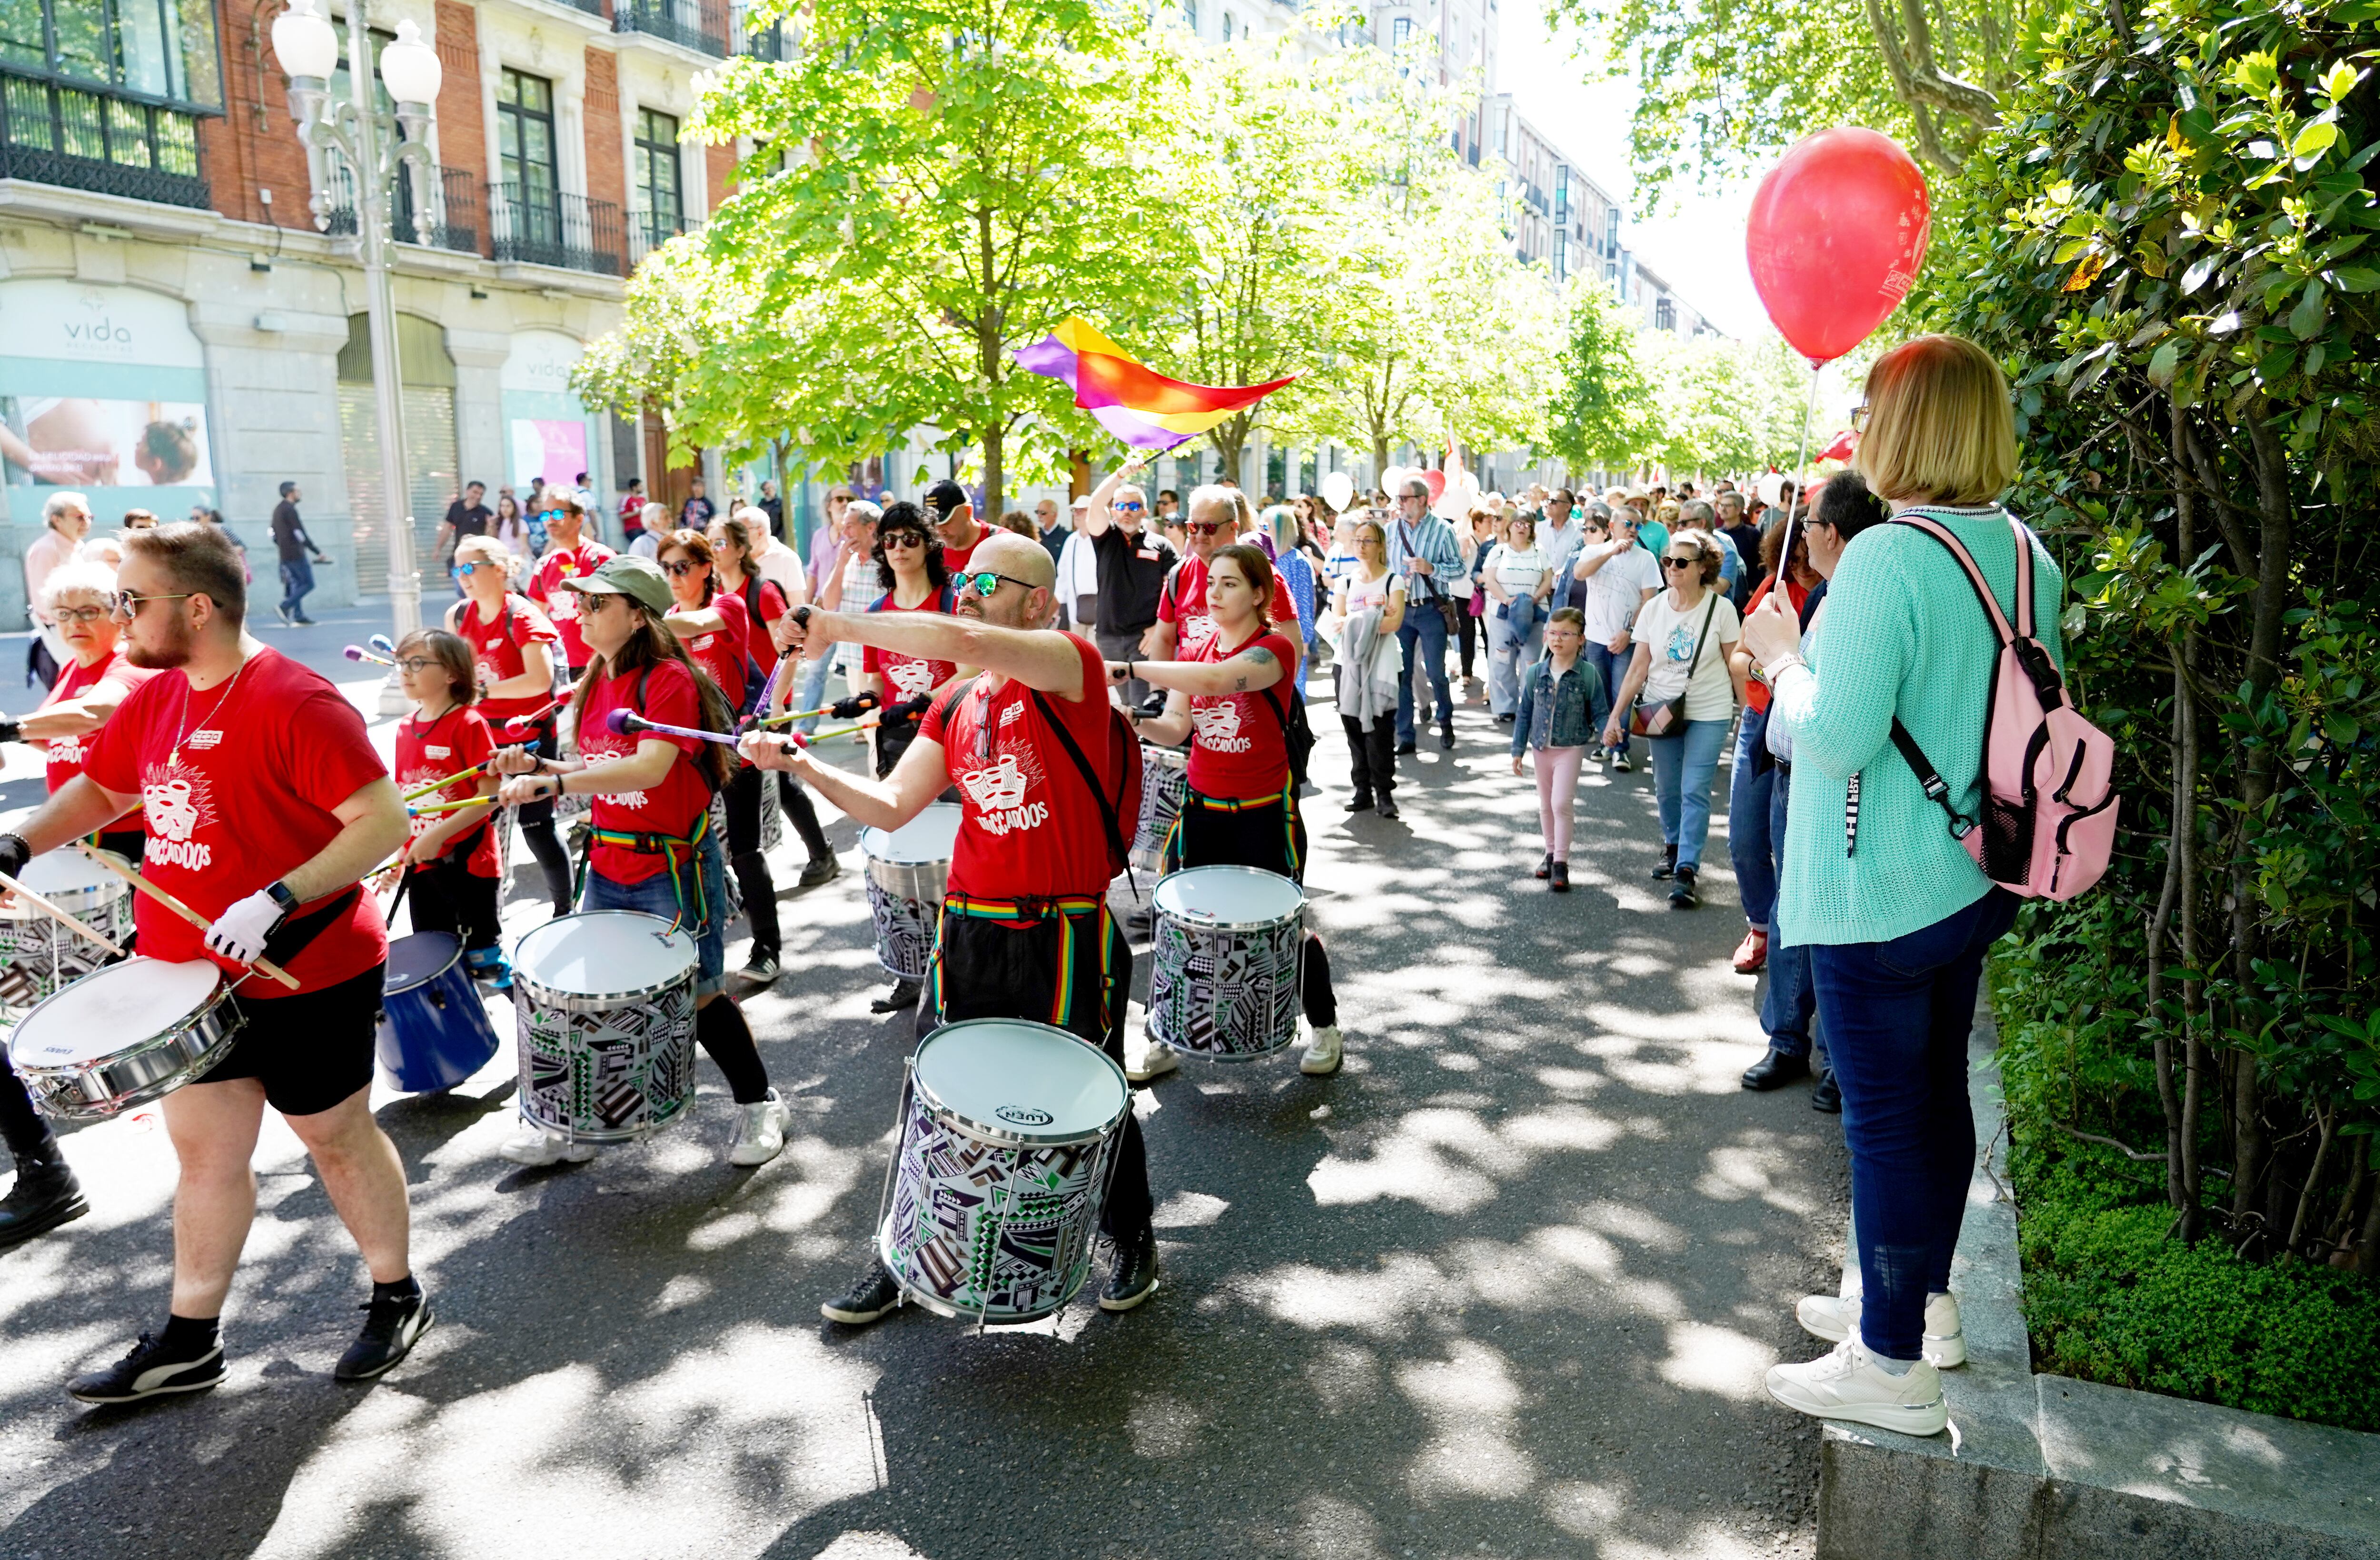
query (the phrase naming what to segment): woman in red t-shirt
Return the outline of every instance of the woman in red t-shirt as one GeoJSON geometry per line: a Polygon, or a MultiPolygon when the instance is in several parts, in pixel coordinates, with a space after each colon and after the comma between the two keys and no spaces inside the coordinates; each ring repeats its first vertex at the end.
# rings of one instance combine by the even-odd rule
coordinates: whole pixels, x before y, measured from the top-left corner
{"type": "MultiPolygon", "coordinates": [[[[491,807],[479,806],[410,814],[410,837],[398,863],[406,877],[415,932],[444,932],[461,938],[471,974],[502,991],[510,990],[511,973],[501,952],[498,905],[500,869],[491,807]]],[[[398,676],[416,710],[397,729],[395,773],[400,790],[409,793],[481,764],[495,752],[495,741],[484,715],[473,706],[478,698],[476,662],[470,645],[455,634],[431,628],[409,634],[395,647],[398,676]]],[[[463,775],[417,801],[463,802],[494,790],[494,778],[482,773],[463,775]]]]}
{"type": "MultiPolygon", "coordinates": [[[[730,1162],[741,1167],[765,1164],[782,1151],[788,1113],[773,1091],[741,1009],[724,994],[724,872],[719,842],[709,828],[710,796],[727,785],[735,755],[724,744],[654,733],[613,734],[607,717],[624,708],[659,724],[727,734],[735,719],[716,684],[692,663],[665,619],[674,604],[664,573],[652,562],[632,555],[614,556],[560,588],[580,594],[581,628],[593,658],[573,694],[579,758],[557,760],[506,748],[493,765],[508,775],[500,796],[507,806],[551,798],[565,791],[592,796],[593,837],[581,910],[639,910],[673,923],[694,938],[698,960],[696,1038],[727,1078],[738,1110],[730,1162]]],[[[540,1126],[528,1125],[499,1150],[511,1162],[534,1165],[585,1161],[594,1150],[540,1126]]]]}
{"type": "MultiPolygon", "coordinates": [[[[875,719],[875,772],[880,779],[889,775],[917,733],[919,722],[936,696],[948,688],[975,675],[976,669],[946,661],[925,660],[872,646],[863,649],[861,696],[836,708],[839,715],[847,704],[855,713],[872,705],[880,712],[875,719]]],[[[918,506],[902,500],[887,506],[878,524],[872,556],[881,576],[892,579],[892,587],[867,610],[873,612],[952,612],[955,599],[941,542],[931,533],[918,506]]]]}
{"type": "MultiPolygon", "coordinates": [[[[478,710],[498,741],[532,741],[548,755],[559,753],[558,728],[552,713],[554,654],[562,641],[558,631],[533,601],[509,591],[514,560],[501,542],[492,537],[469,537],[456,544],[456,571],[467,594],[448,610],[444,626],[472,648],[479,692],[478,710]],[[516,718],[530,721],[526,729],[507,729],[516,718]]],[[[570,859],[557,835],[551,801],[516,809],[515,821],[539,863],[556,915],[569,914],[572,894],[570,859]]]]}
{"type": "MultiPolygon", "coordinates": [[[[106,603],[115,586],[114,573],[100,564],[77,562],[57,567],[42,581],[42,602],[71,654],[40,707],[18,723],[13,736],[46,748],[47,790],[54,793],[80,772],[87,742],[130,693],[156,673],[131,665],[119,648],[120,625],[112,617],[106,603]]],[[[146,834],[138,807],[97,836],[100,847],[139,863],[146,834]]]]}
{"type": "MultiPolygon", "coordinates": [[[[1271,871],[1302,883],[1306,840],[1291,769],[1287,735],[1298,687],[1299,652],[1293,636],[1274,630],[1266,615],[1275,587],[1271,566],[1259,548],[1243,542],[1218,550],[1208,562],[1206,594],[1215,631],[1197,637],[1190,661],[1111,663],[1111,678],[1120,682],[1135,676],[1172,692],[1163,714],[1133,723],[1147,739],[1171,746],[1191,739],[1186,796],[1166,846],[1167,870],[1234,864],[1271,871]]],[[[1307,1074],[1325,1075],[1338,1068],[1342,1050],[1328,960],[1318,937],[1309,930],[1303,959],[1303,1003],[1313,1038],[1300,1064],[1307,1074]]],[[[1144,1076],[1155,1076],[1178,1066],[1169,1049],[1152,1043],[1144,1076]]]]}
{"type": "MultiPolygon", "coordinates": [[[[722,596],[733,595],[747,612],[746,645],[765,683],[772,678],[782,687],[793,681],[795,668],[788,667],[784,678],[773,678],[779,655],[775,636],[790,630],[787,599],[781,588],[754,572],[754,534],[743,520],[723,515],[710,520],[708,530],[717,588],[722,596]]],[[[780,802],[804,845],[808,859],[797,884],[806,890],[833,879],[841,866],[824,835],[812,797],[790,773],[777,775],[780,802]]]]}
{"type": "MultiPolygon", "coordinates": [[[[668,578],[674,603],[666,620],[691,659],[716,682],[731,711],[747,708],[748,689],[747,613],[738,596],[717,590],[713,552],[704,533],[683,528],[659,538],[658,563],[668,578]]],[[[760,771],[738,760],[722,793],[727,824],[727,861],[736,875],[751,933],[751,945],[743,977],[764,985],[778,976],[782,937],[775,886],[761,846],[761,809],[767,793],[760,771]]]]}

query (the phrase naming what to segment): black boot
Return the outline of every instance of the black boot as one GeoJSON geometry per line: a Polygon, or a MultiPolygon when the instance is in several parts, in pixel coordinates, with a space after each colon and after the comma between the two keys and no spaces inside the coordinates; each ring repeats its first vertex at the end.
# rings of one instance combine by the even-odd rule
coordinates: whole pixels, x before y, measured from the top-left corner
{"type": "Polygon", "coordinates": [[[1810,1069],[1806,1055],[1791,1054],[1771,1047],[1763,1060],[1742,1073],[1741,1080],[1743,1089],[1757,1091],[1768,1091],[1808,1076],[1810,1069]]]}
{"type": "Polygon", "coordinates": [[[1675,872],[1678,847],[1674,844],[1665,845],[1663,859],[1660,864],[1651,871],[1650,877],[1657,881],[1667,881],[1672,878],[1675,872]]]}
{"type": "Polygon", "coordinates": [[[1533,876],[1540,880],[1548,879],[1551,873],[1553,866],[1553,857],[1549,851],[1543,857],[1533,876]]]}
{"type": "Polygon", "coordinates": [[[1551,892],[1567,893],[1571,891],[1569,862],[1557,860],[1551,864],[1551,892]]]}
{"type": "Polygon", "coordinates": [[[1840,1115],[1842,1107],[1840,1089],[1834,1071],[1830,1067],[1821,1071],[1811,1099],[1811,1106],[1814,1111],[1832,1115],[1840,1115]]]}
{"type": "Polygon", "coordinates": [[[922,989],[920,982],[905,978],[898,981],[891,993],[873,1001],[870,1005],[870,1012],[878,1014],[887,1014],[912,1006],[919,1000],[922,989]]]}
{"type": "Polygon", "coordinates": [[[11,1247],[87,1213],[88,1206],[75,1176],[63,1158],[54,1152],[48,1158],[18,1160],[15,1183],[6,1197],[0,1200],[0,1249],[11,1247]]]}
{"type": "Polygon", "coordinates": [[[1159,1261],[1153,1233],[1146,1232],[1117,1248],[1111,1275],[1098,1300],[1101,1310],[1122,1311],[1135,1308],[1155,1293],[1159,1286],[1159,1261]]]}
{"type": "Polygon", "coordinates": [[[1372,810],[1376,804],[1372,792],[1368,789],[1363,789],[1355,792],[1344,806],[1344,810],[1352,814],[1372,810]]]}

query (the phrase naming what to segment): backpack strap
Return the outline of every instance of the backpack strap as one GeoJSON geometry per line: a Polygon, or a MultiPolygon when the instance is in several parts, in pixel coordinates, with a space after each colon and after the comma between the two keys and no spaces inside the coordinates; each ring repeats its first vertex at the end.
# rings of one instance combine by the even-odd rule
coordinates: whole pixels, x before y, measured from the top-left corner
{"type": "MultiPolygon", "coordinates": [[[[1896,715],[1892,718],[1889,734],[1892,743],[1916,776],[1925,796],[1942,809],[1949,820],[1949,832],[1953,839],[1961,840],[1976,826],[1976,821],[1962,814],[1950,803],[1948,786],[1931,763],[1913,737],[1896,715]]],[[[1861,791],[1860,775],[1854,774],[1846,792],[1846,857],[1855,853],[1861,791]]]]}
{"type": "Polygon", "coordinates": [[[1115,802],[1061,718],[1038,689],[1026,689],[1046,723],[1051,729],[1096,799],[1111,853],[1117,859],[1129,861],[1129,847],[1121,829],[1115,802]]]}

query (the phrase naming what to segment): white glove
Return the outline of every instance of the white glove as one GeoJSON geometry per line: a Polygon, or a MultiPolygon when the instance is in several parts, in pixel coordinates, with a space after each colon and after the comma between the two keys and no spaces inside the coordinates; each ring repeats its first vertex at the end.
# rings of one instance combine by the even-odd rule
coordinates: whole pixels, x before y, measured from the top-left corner
{"type": "Polygon", "coordinates": [[[229,907],[210,928],[203,942],[208,949],[238,963],[252,963],[262,954],[266,940],[284,917],[283,908],[269,892],[261,890],[229,907]]]}

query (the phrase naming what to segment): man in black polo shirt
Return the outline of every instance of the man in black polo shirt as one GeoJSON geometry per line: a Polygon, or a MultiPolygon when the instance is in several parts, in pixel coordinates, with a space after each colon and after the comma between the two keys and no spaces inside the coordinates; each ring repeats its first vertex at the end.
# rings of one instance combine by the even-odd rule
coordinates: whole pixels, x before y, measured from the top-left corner
{"type": "MultiPolygon", "coordinates": [[[[1095,638],[1101,654],[1111,661],[1141,656],[1143,636],[1157,621],[1163,583],[1180,555],[1159,533],[1147,529],[1148,514],[1143,492],[1126,481],[1139,469],[1137,456],[1109,475],[1090,495],[1079,527],[1093,546],[1098,561],[1099,602],[1095,638]]],[[[1148,696],[1148,685],[1135,677],[1123,686],[1127,705],[1136,706],[1148,696]]]]}
{"type": "MultiPolygon", "coordinates": [[[[485,485],[474,481],[466,485],[460,496],[450,504],[435,541],[435,551],[442,567],[452,575],[455,546],[465,537],[485,535],[493,513],[484,503],[485,485]]],[[[458,582],[456,588],[458,596],[464,593],[458,582]]]]}

